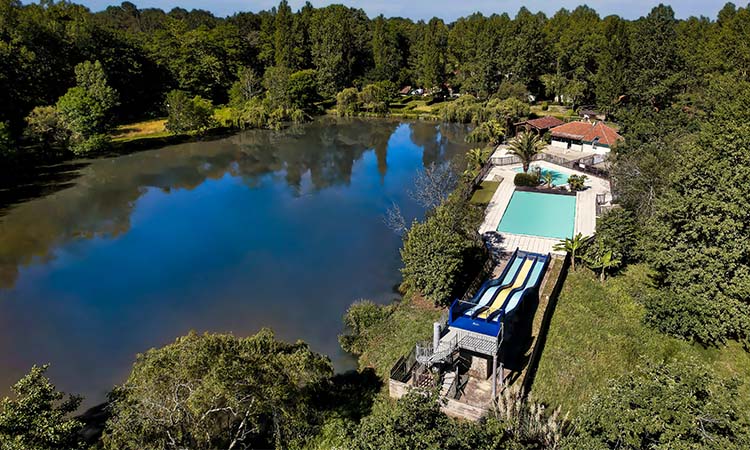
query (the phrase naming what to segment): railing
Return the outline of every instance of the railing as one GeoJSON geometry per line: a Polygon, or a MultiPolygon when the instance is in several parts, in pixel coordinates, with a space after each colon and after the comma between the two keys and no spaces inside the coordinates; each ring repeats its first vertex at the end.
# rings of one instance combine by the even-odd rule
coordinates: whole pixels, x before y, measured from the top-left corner
{"type": "Polygon", "coordinates": [[[507,165],[518,164],[522,162],[519,157],[512,155],[508,156],[494,157],[494,156],[490,158],[490,163],[495,166],[502,166],[507,165]]]}
{"type": "Polygon", "coordinates": [[[408,355],[400,357],[391,370],[390,374],[390,378],[397,381],[405,383],[409,381],[412,371],[417,362],[416,359],[416,349],[413,349],[408,355]]]}
{"type": "Polygon", "coordinates": [[[420,364],[414,373],[413,385],[419,387],[428,388],[435,387],[437,379],[428,369],[428,367],[420,364]]]}
{"type": "Polygon", "coordinates": [[[449,342],[442,341],[436,350],[434,349],[432,343],[425,342],[419,343],[415,346],[415,353],[416,361],[424,365],[428,365],[440,362],[452,363],[452,358],[451,357],[458,347],[458,336],[454,336],[449,342]]]}
{"type": "MultiPolygon", "coordinates": [[[[609,171],[595,167],[594,165],[605,161],[605,156],[597,154],[575,159],[567,159],[559,156],[546,153],[539,153],[532,159],[536,161],[542,160],[563,167],[572,169],[605,179],[609,179],[609,171]]],[[[517,156],[511,155],[495,157],[490,157],[490,164],[497,166],[502,166],[516,164],[520,164],[521,160],[517,156]]]]}

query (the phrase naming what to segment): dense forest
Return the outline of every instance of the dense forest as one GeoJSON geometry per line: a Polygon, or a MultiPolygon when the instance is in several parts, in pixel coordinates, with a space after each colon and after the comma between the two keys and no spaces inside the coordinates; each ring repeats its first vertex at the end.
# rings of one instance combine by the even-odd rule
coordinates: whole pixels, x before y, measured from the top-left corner
{"type": "MultiPolygon", "coordinates": [[[[708,348],[719,348],[731,341],[750,344],[750,117],[750,8],[728,4],[715,16],[677,20],[671,7],[660,5],[637,20],[601,16],[591,8],[562,9],[551,17],[522,8],[515,16],[474,14],[451,23],[367,16],[362,10],[339,5],[316,8],[309,3],[295,13],[284,0],[272,11],[245,12],[221,19],[206,11],[141,9],[128,2],[95,13],[74,3],[46,1],[25,5],[16,0],[0,0],[0,155],[4,164],[64,147],[81,154],[104,146],[113,125],[169,115],[173,133],[205,128],[216,105],[227,105],[230,125],[266,128],[285,121],[302,121],[338,102],[340,115],[356,111],[358,101],[372,110],[403,87],[422,88],[440,103],[441,118],[477,125],[497,119],[504,128],[511,119],[528,116],[530,103],[563,103],[571,107],[589,105],[609,114],[626,140],[610,156],[613,190],[620,208],[601,217],[594,243],[619,261],[609,272],[615,276],[635,264],[649,267],[649,289],[638,289],[649,329],[708,348]]],[[[737,380],[725,380],[692,361],[648,365],[618,380],[563,431],[564,420],[524,402],[510,419],[491,417],[481,427],[449,421],[427,397],[411,396],[390,407],[366,402],[344,408],[332,392],[338,390],[353,395],[382,388],[371,380],[333,378],[329,364],[302,344],[281,344],[265,333],[242,340],[220,336],[187,336],[164,348],[140,356],[128,381],[111,395],[116,408],[103,442],[107,448],[244,448],[249,446],[379,448],[553,448],[565,433],[569,448],[746,448],[750,434],[747,405],[737,405],[737,380]],[[174,405],[180,417],[165,415],[167,391],[189,382],[201,387],[195,403],[174,405]],[[226,377],[237,369],[259,384],[245,385],[241,376],[226,377]],[[183,371],[164,370],[183,363],[183,371]],[[142,405],[154,406],[143,415],[142,405]],[[630,415],[619,414],[627,404],[630,415]]],[[[38,367],[16,386],[20,401],[6,399],[0,406],[0,436],[25,436],[7,448],[71,448],[78,445],[80,422],[64,419],[79,403],[56,392],[38,367]]],[[[440,259],[421,258],[419,242],[433,242],[437,233],[457,251],[444,257],[460,272],[460,256],[481,245],[473,232],[461,237],[455,230],[475,229],[467,212],[446,201],[423,225],[411,227],[418,236],[404,248],[405,280],[424,292],[428,280],[410,280],[409,260],[434,270],[445,284],[429,287],[430,292],[451,292],[459,273],[444,275],[440,259]]]]}
{"type": "Polygon", "coordinates": [[[729,3],[714,21],[705,17],[677,21],[671,8],[661,5],[639,20],[629,21],[613,16],[603,18],[586,5],[571,11],[561,10],[551,17],[522,8],[517,14],[472,15],[448,24],[436,17],[427,22],[399,18],[369,17],[361,10],[338,5],[316,8],[308,4],[295,13],[284,0],[272,11],[245,12],[221,19],[206,11],[142,9],[128,2],[94,13],[82,6],[67,2],[45,2],[22,5],[19,1],[3,0],[0,6],[0,84],[10,87],[0,92],[0,120],[6,154],[17,142],[46,144],[60,136],[59,121],[64,122],[63,133],[89,137],[103,134],[110,125],[165,114],[165,101],[169,92],[179,89],[187,99],[197,96],[216,105],[246,102],[264,93],[265,108],[245,108],[245,122],[263,125],[265,116],[275,114],[284,120],[312,112],[314,102],[332,98],[343,89],[385,82],[437,91],[447,89],[481,99],[531,95],[538,99],[564,100],[575,105],[596,105],[607,112],[643,107],[656,112],[677,102],[690,112],[705,109],[706,91],[715,75],[734,74],[746,78],[750,61],[747,31],[750,13],[729,3]]]}

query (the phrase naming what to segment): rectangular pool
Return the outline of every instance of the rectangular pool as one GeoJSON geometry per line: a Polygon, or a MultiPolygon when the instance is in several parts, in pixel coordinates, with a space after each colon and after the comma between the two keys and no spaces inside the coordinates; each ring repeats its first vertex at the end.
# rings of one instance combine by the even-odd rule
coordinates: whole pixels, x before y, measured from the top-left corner
{"type": "MultiPolygon", "coordinates": [[[[569,175],[563,173],[552,169],[548,169],[541,167],[532,164],[529,169],[529,173],[538,169],[540,169],[541,177],[542,182],[546,173],[552,174],[552,185],[556,187],[561,186],[568,184],[569,175]]],[[[512,170],[518,174],[523,171],[523,168],[517,168],[512,170]]]]}
{"type": "Polygon", "coordinates": [[[515,190],[498,226],[497,231],[515,234],[537,236],[549,238],[562,239],[573,236],[575,222],[576,196],[519,191],[515,190]]]}

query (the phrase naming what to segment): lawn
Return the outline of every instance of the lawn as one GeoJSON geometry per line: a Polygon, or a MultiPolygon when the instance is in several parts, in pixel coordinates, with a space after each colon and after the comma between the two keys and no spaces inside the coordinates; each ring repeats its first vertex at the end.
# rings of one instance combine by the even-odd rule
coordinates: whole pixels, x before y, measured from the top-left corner
{"type": "Polygon", "coordinates": [[[481,185],[477,189],[473,194],[470,201],[471,203],[484,205],[489,204],[495,192],[500,184],[500,182],[496,181],[482,181],[481,185]]]}
{"type": "Polygon", "coordinates": [[[606,388],[608,381],[624,374],[648,360],[658,361],[692,357],[709,365],[721,376],[744,381],[739,393],[743,404],[750,405],[750,353],[745,352],[740,344],[733,342],[722,348],[706,348],[667,336],[643,325],[644,308],[638,301],[649,288],[649,274],[646,266],[636,265],[629,268],[622,275],[609,279],[604,286],[600,284],[593,273],[585,268],[570,272],[561,293],[550,327],[549,332],[532,390],[533,397],[554,407],[559,406],[572,414],[598,390],[606,388]]]}
{"type": "Polygon", "coordinates": [[[153,138],[169,136],[171,134],[165,129],[166,119],[155,119],[152,120],[118,126],[111,136],[113,141],[125,142],[143,138],[153,138]]]}
{"type": "Polygon", "coordinates": [[[418,342],[428,340],[432,337],[433,322],[438,321],[443,310],[430,305],[425,301],[405,300],[395,305],[392,313],[382,322],[368,331],[370,338],[366,351],[359,356],[359,364],[361,368],[372,367],[384,380],[388,380],[392,366],[400,357],[409,353],[418,342]]]}

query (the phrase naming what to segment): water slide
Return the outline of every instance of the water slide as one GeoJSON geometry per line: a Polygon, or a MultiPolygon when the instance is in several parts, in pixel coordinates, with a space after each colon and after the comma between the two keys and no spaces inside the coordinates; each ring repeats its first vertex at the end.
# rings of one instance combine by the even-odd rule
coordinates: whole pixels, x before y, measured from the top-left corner
{"type": "Polygon", "coordinates": [[[497,321],[502,316],[506,316],[512,313],[517,308],[524,296],[529,290],[537,287],[541,283],[548,260],[548,256],[539,256],[536,260],[528,278],[524,284],[522,289],[519,289],[512,293],[506,303],[502,308],[502,314],[497,310],[494,316],[490,315],[490,319],[497,321]]]}
{"type": "Polygon", "coordinates": [[[525,260],[521,268],[516,273],[515,281],[510,285],[504,287],[494,298],[491,304],[483,308],[475,317],[486,319],[496,311],[501,309],[509,296],[514,290],[524,286],[528,275],[534,265],[536,258],[535,256],[528,256],[525,260]]]}
{"type": "Polygon", "coordinates": [[[479,293],[476,305],[464,312],[464,315],[472,316],[475,312],[484,307],[491,304],[497,293],[512,283],[515,276],[525,257],[515,256],[511,262],[509,262],[508,267],[499,278],[490,281],[479,293]]]}

